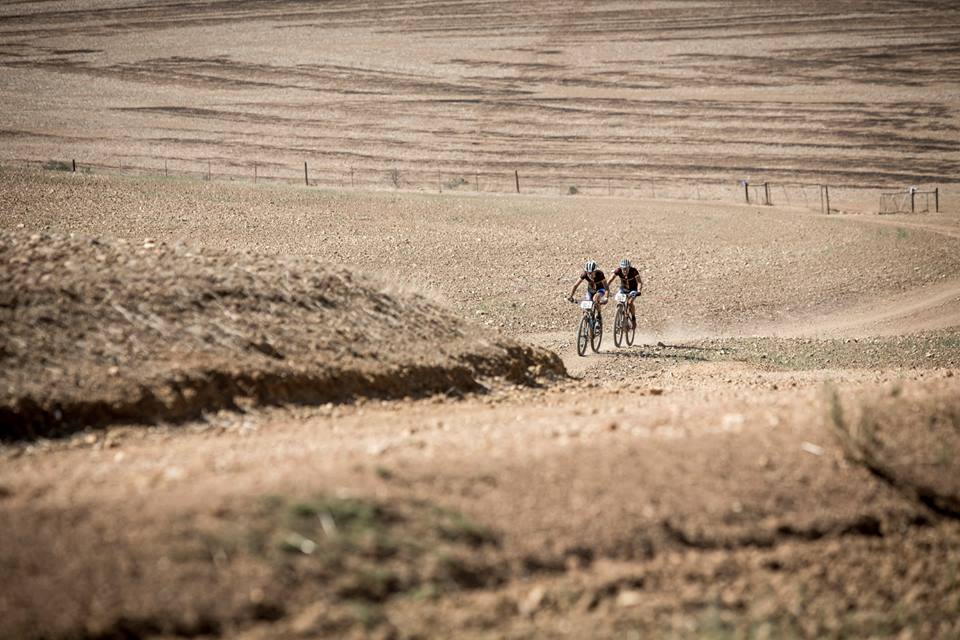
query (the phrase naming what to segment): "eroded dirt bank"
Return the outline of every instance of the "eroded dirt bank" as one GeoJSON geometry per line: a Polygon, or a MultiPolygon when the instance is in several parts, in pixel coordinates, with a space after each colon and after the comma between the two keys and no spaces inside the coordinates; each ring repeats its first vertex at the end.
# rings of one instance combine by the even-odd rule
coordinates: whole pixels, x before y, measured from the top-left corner
{"type": "Polygon", "coordinates": [[[103,237],[0,232],[0,317],[5,331],[0,346],[1,438],[6,440],[59,434],[118,421],[180,421],[206,412],[265,404],[345,402],[361,396],[395,398],[445,392],[456,394],[484,389],[481,378],[501,378],[516,383],[535,383],[538,377],[565,375],[560,359],[550,352],[521,344],[467,322],[420,296],[393,286],[389,291],[376,278],[337,270],[317,259],[263,256],[169,246],[149,240],[136,245],[103,237]]]}

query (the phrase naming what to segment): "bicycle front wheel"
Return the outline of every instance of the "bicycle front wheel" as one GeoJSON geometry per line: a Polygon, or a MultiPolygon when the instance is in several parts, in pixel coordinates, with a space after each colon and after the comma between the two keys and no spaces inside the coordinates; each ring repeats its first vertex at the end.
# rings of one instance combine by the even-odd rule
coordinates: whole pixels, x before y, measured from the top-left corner
{"type": "Polygon", "coordinates": [[[590,331],[588,319],[587,315],[582,315],[577,331],[577,351],[579,356],[585,356],[588,343],[590,340],[590,331]]]}
{"type": "Polygon", "coordinates": [[[628,346],[632,346],[635,338],[636,328],[636,322],[631,319],[629,322],[625,321],[625,328],[624,335],[626,342],[628,346]]]}
{"type": "Polygon", "coordinates": [[[591,348],[596,353],[598,352],[601,345],[603,331],[602,318],[599,314],[596,314],[594,318],[594,329],[591,338],[591,348]]]}
{"type": "Polygon", "coordinates": [[[616,347],[620,347],[622,343],[624,335],[624,310],[622,305],[618,305],[615,318],[614,329],[614,342],[616,347]]]}

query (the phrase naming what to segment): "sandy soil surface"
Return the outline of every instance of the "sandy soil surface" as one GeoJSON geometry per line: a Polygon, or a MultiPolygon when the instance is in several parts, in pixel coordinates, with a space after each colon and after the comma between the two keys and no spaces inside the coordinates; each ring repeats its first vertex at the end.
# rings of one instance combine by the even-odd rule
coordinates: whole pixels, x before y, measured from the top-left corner
{"type": "MultiPolygon", "coordinates": [[[[328,192],[315,189],[5,171],[1,223],[6,235],[37,245],[99,235],[106,248],[143,261],[146,239],[174,258],[191,251],[220,273],[248,264],[265,269],[335,271],[352,280],[369,272],[463,329],[544,346],[558,353],[570,375],[534,388],[505,379],[480,394],[261,408],[209,411],[201,420],[145,426],[118,421],[62,439],[24,441],[0,448],[0,565],[16,587],[0,590],[4,634],[20,637],[599,637],[956,636],[960,592],[957,470],[960,354],[957,332],[957,225],[952,218],[825,217],[794,211],[653,201],[433,196],[328,192]],[[577,309],[563,301],[585,256],[607,265],[630,250],[645,279],[637,344],[581,358],[572,349],[577,309]],[[630,220],[620,236],[594,237],[586,232],[596,218],[630,220]]],[[[33,261],[34,280],[5,285],[5,292],[41,291],[42,262],[33,261]]],[[[96,354],[64,351],[93,371],[110,366],[96,354]]],[[[127,285],[146,304],[157,297],[149,285],[127,285]]],[[[38,367],[35,382],[43,388],[52,373],[38,367]]]]}

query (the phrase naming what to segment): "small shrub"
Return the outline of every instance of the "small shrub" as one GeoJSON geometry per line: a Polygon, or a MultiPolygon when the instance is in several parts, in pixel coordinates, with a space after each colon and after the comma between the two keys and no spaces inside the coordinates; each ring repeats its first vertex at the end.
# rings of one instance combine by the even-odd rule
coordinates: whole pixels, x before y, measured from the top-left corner
{"type": "Polygon", "coordinates": [[[568,190],[568,195],[575,195],[579,193],[579,190],[577,186],[573,185],[571,185],[568,190]]]}
{"type": "Polygon", "coordinates": [[[458,176],[446,182],[444,186],[448,190],[453,190],[468,184],[467,180],[461,176],[458,176]]]}
{"type": "Polygon", "coordinates": [[[393,168],[395,169],[391,169],[388,175],[390,182],[395,188],[399,188],[402,181],[402,174],[398,168],[393,168]]]}
{"type": "Polygon", "coordinates": [[[43,168],[46,170],[57,171],[72,171],[72,163],[67,161],[54,160],[50,160],[43,164],[43,168]]]}

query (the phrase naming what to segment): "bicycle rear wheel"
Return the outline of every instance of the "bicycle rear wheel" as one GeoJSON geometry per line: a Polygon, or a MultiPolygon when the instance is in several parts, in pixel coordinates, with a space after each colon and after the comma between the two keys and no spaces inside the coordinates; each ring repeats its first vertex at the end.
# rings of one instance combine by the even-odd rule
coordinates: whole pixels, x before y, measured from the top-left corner
{"type": "Polygon", "coordinates": [[[595,315],[594,329],[591,338],[591,348],[596,353],[598,352],[601,344],[603,331],[602,317],[598,312],[595,315]]]}
{"type": "Polygon", "coordinates": [[[579,356],[585,356],[588,343],[590,339],[589,332],[589,323],[586,315],[582,315],[577,331],[577,351],[579,356]]]}
{"type": "Polygon", "coordinates": [[[624,322],[625,320],[623,306],[619,304],[618,306],[615,318],[614,329],[614,342],[616,347],[620,347],[624,337],[624,322]]]}

